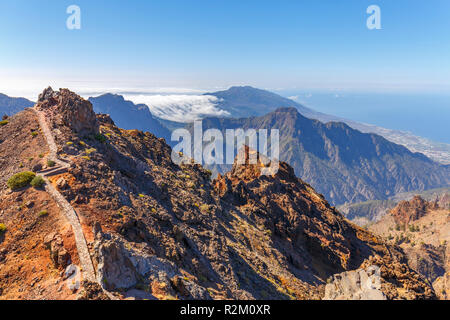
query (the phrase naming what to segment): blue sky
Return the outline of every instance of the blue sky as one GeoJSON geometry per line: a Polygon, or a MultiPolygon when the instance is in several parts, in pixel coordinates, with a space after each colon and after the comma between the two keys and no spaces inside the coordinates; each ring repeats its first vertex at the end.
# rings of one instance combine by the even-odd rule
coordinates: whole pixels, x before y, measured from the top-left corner
{"type": "Polygon", "coordinates": [[[97,88],[182,88],[207,90],[242,84],[271,89],[336,90],[388,92],[450,92],[450,0],[413,1],[347,0],[272,1],[196,0],[171,1],[39,0],[1,0],[0,7],[0,92],[40,88],[45,84],[97,88]],[[66,29],[66,9],[71,3],[81,7],[82,29],[74,31],[66,29]],[[381,7],[382,30],[370,30],[366,29],[367,7],[375,3],[381,7]]]}

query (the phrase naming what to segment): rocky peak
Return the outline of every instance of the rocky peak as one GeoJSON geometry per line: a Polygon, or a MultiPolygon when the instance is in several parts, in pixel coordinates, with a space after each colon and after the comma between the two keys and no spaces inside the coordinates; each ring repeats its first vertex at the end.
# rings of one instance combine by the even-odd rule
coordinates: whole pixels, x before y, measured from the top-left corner
{"type": "Polygon", "coordinates": [[[37,108],[43,110],[47,110],[61,117],[62,123],[77,133],[90,134],[98,134],[99,126],[96,115],[90,102],[82,98],[82,97],[67,89],[60,89],[60,91],[54,91],[50,86],[39,95],[37,108]]]}
{"type": "Polygon", "coordinates": [[[239,151],[231,170],[227,175],[231,180],[239,180],[245,182],[249,182],[258,178],[263,174],[262,169],[268,169],[269,172],[272,172],[271,176],[280,178],[281,180],[294,181],[298,179],[295,175],[293,168],[284,162],[279,162],[279,166],[275,166],[269,158],[250,148],[245,144],[239,151]]]}
{"type": "Polygon", "coordinates": [[[417,220],[426,215],[428,211],[434,210],[439,208],[437,202],[431,202],[424,200],[421,196],[417,195],[408,201],[401,201],[395,208],[390,211],[390,213],[394,218],[397,224],[406,225],[412,222],[417,220]]]}
{"type": "Polygon", "coordinates": [[[44,89],[44,91],[39,95],[38,99],[38,103],[41,103],[54,97],[59,93],[57,92],[55,92],[50,85],[48,88],[44,89]]]}

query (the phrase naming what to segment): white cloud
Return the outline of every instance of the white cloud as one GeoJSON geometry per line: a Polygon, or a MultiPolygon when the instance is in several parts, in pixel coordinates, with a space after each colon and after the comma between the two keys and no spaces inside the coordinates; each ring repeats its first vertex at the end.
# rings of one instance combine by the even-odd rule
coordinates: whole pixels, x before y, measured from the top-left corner
{"type": "Polygon", "coordinates": [[[229,116],[229,113],[216,107],[219,100],[217,97],[208,95],[144,95],[124,95],[125,99],[133,101],[136,104],[147,104],[153,115],[163,119],[179,122],[188,122],[210,116],[229,116]]]}

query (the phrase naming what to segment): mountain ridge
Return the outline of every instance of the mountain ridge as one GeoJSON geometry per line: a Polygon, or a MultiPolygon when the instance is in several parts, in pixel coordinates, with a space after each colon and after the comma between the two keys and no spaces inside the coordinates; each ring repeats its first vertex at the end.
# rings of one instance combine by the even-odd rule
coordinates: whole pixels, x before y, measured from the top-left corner
{"type": "Polygon", "coordinates": [[[365,133],[375,133],[384,137],[390,141],[405,146],[413,152],[421,152],[436,161],[446,164],[450,164],[450,145],[445,143],[437,142],[403,131],[385,128],[339,117],[315,111],[295,101],[272,92],[251,87],[252,86],[245,86],[241,87],[232,87],[228,90],[210,93],[206,94],[218,97],[223,100],[217,105],[221,108],[229,112],[233,118],[260,116],[273,111],[281,107],[295,107],[303,115],[308,118],[315,119],[325,123],[332,121],[335,122],[343,122],[353,128],[365,133]],[[252,113],[244,110],[250,105],[252,113]]]}
{"type": "Polygon", "coordinates": [[[105,114],[109,114],[114,121],[121,127],[129,130],[134,129],[152,132],[157,136],[166,139],[166,141],[170,143],[170,131],[160,123],[152,114],[147,106],[143,104],[135,104],[129,100],[125,100],[123,96],[115,94],[108,93],[97,97],[91,97],[88,99],[92,104],[95,112],[105,114]]]}
{"type": "MultiPolygon", "coordinates": [[[[448,186],[450,179],[450,167],[438,164],[420,153],[412,153],[406,147],[395,144],[378,135],[362,133],[341,122],[332,122],[324,123],[304,117],[296,108],[280,108],[262,117],[243,118],[239,119],[221,118],[207,118],[203,120],[203,129],[216,128],[220,130],[240,128],[247,129],[280,129],[280,160],[288,162],[294,167],[296,174],[313,186],[336,204],[342,204],[346,202],[361,202],[358,200],[384,199],[396,193],[421,189],[429,189],[435,187],[448,186]]],[[[226,170],[216,167],[218,171],[226,170]]]]}
{"type": "Polygon", "coordinates": [[[10,97],[4,94],[0,93],[0,116],[6,115],[10,116],[18,112],[19,112],[28,107],[32,107],[35,103],[27,99],[19,97],[10,97]]]}
{"type": "MultiPolygon", "coordinates": [[[[380,135],[392,142],[403,145],[413,152],[420,152],[426,155],[430,158],[443,164],[450,164],[450,145],[445,143],[433,141],[429,139],[417,136],[409,132],[385,128],[330,115],[315,111],[302,105],[295,101],[265,90],[254,88],[250,86],[234,86],[227,90],[203,94],[206,95],[211,95],[220,99],[220,107],[231,112],[231,117],[250,116],[261,115],[275,110],[280,107],[287,107],[292,106],[296,108],[305,116],[312,119],[316,119],[325,123],[331,121],[344,122],[353,128],[366,133],[375,133],[380,135]],[[261,101],[255,104],[250,108],[254,113],[244,112],[245,108],[253,104],[247,96],[253,96],[260,100],[264,97],[269,101],[261,101]],[[226,101],[227,98],[236,99],[233,95],[237,95],[237,101],[226,101]],[[248,98],[242,100],[241,95],[248,98]]],[[[156,129],[156,133],[167,139],[167,132],[164,127],[169,128],[169,132],[174,129],[183,127],[183,124],[178,123],[168,120],[158,119],[159,124],[154,124],[155,127],[161,124],[163,128],[159,129],[162,133],[160,135],[156,129]]],[[[126,120],[126,118],[122,118],[123,114],[119,114],[116,120],[121,122],[126,120]]],[[[23,110],[23,106],[14,109],[9,115],[11,115],[18,111],[23,110]]],[[[149,128],[144,122],[140,127],[145,130],[149,128]]],[[[131,125],[126,122],[124,127],[131,129],[131,125]]],[[[102,106],[98,108],[108,110],[108,106],[102,106]]],[[[143,119],[137,119],[138,124],[143,119]]],[[[146,105],[141,104],[137,106],[142,107],[146,105]]],[[[133,111],[133,105],[129,108],[133,111]]],[[[143,115],[145,119],[149,115],[143,115]]],[[[149,123],[154,123],[151,119],[149,123]]],[[[108,94],[110,95],[119,96],[114,94],[108,94]]]]}

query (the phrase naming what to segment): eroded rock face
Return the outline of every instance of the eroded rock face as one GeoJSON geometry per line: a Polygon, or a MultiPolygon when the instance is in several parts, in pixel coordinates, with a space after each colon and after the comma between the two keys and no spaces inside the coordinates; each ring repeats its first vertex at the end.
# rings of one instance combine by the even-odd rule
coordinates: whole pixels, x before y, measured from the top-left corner
{"type": "Polygon", "coordinates": [[[127,241],[120,236],[103,233],[97,223],[94,228],[96,238],[94,248],[94,258],[97,262],[97,275],[99,283],[103,285],[106,290],[129,290],[144,286],[150,289],[153,294],[162,298],[176,295],[190,299],[212,299],[206,290],[193,282],[184,278],[177,269],[174,263],[157,257],[142,243],[139,249],[136,243],[131,243],[127,241]]]}
{"type": "Polygon", "coordinates": [[[433,283],[433,287],[438,297],[442,300],[449,300],[450,298],[450,272],[447,272],[446,274],[442,276],[437,278],[435,282],[433,283]]]}
{"type": "Polygon", "coordinates": [[[426,281],[418,274],[411,269],[401,257],[394,258],[387,256],[372,256],[364,262],[359,269],[337,274],[330,278],[326,286],[324,300],[408,300],[437,299],[436,295],[432,288],[426,285],[426,281]]]}
{"type": "Polygon", "coordinates": [[[337,274],[332,277],[331,283],[328,283],[325,288],[325,293],[324,300],[385,300],[387,299],[381,288],[381,281],[378,267],[373,266],[366,269],[360,269],[337,274]]]}
{"type": "Polygon", "coordinates": [[[78,95],[66,89],[60,89],[60,91],[55,91],[49,86],[39,97],[37,107],[41,109],[52,109],[52,111],[60,116],[63,124],[64,125],[70,128],[75,132],[83,134],[96,134],[99,130],[99,126],[96,115],[90,102],[84,99],[78,95]]]}

